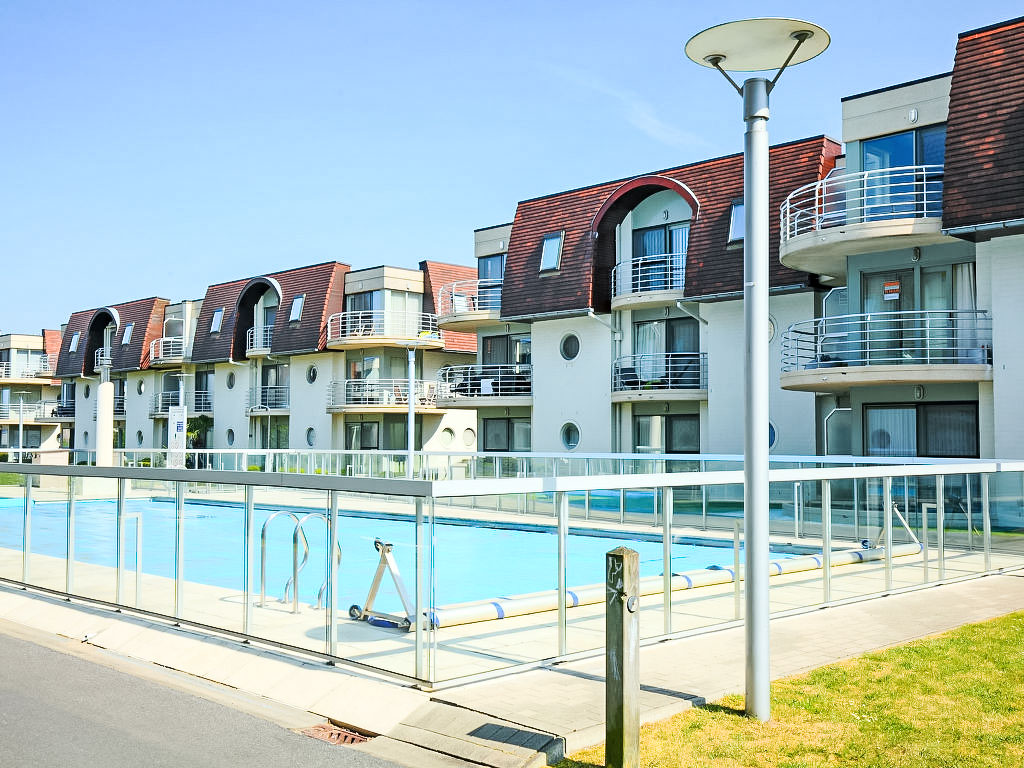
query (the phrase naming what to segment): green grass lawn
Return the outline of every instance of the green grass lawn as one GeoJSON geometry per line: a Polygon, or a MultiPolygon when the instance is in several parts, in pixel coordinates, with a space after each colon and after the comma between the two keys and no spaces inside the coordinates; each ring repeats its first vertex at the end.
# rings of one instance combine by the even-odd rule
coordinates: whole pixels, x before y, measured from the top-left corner
{"type": "Polygon", "coordinates": [[[16,473],[0,472],[0,485],[22,485],[23,476],[16,473]]]}
{"type": "MultiPolygon", "coordinates": [[[[1004,768],[1024,766],[1024,613],[1018,613],[889,650],[874,653],[772,684],[772,721],[764,724],[742,717],[743,697],[733,695],[705,708],[691,711],[641,729],[641,765],[646,768],[709,767],[808,768],[822,766],[856,766],[860,768],[961,768],[977,766],[1004,768]]],[[[572,755],[559,768],[590,768],[604,765],[604,745],[572,755]]]]}

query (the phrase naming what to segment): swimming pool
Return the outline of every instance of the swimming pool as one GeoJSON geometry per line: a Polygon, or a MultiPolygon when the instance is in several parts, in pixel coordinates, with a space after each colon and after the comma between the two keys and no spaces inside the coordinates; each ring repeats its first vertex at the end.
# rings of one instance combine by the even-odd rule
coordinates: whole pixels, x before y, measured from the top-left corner
{"type": "MultiPolygon", "coordinates": [[[[550,522],[497,524],[444,519],[434,525],[434,605],[438,606],[556,589],[557,583],[557,538],[550,522]]],[[[415,525],[406,517],[342,510],[339,516],[338,538],[343,553],[338,574],[339,608],[363,604],[380,557],[373,544],[376,538],[394,545],[394,556],[410,594],[415,582],[415,525]]],[[[244,508],[241,504],[186,501],[184,508],[184,580],[239,591],[243,586],[244,508]]],[[[662,544],[655,535],[648,538],[627,532],[571,528],[568,542],[567,583],[570,587],[602,583],[605,552],[625,544],[639,551],[641,577],[662,575],[662,544]]],[[[171,579],[174,573],[175,509],[172,500],[131,498],[125,501],[125,561],[128,571],[135,571],[135,521],[142,525],[142,572],[171,579]]],[[[74,538],[75,562],[115,567],[116,503],[112,500],[76,501],[74,538]]],[[[31,522],[32,554],[64,558],[67,552],[67,504],[62,502],[34,501],[31,522]]],[[[292,537],[295,523],[286,515],[273,520],[267,530],[267,598],[280,599],[292,569],[292,537]]],[[[322,520],[311,519],[303,527],[310,550],[309,560],[299,576],[299,597],[303,603],[314,604],[325,577],[326,526],[322,520]]],[[[673,573],[716,566],[731,567],[733,548],[677,541],[672,546],[673,573]]],[[[22,547],[22,502],[16,498],[0,500],[0,547],[18,550],[22,547]]],[[[255,507],[252,590],[258,593],[260,585],[260,529],[277,507],[255,507]]],[[[375,608],[398,613],[402,607],[390,578],[386,576],[375,608]]],[[[791,557],[789,553],[773,552],[773,559],[791,557]]],[[[292,509],[299,516],[313,509],[292,509]]]]}

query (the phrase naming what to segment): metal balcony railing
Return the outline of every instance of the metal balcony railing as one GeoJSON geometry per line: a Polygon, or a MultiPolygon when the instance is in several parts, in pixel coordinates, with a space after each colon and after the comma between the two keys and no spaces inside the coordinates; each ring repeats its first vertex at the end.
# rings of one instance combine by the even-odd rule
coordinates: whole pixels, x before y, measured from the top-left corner
{"type": "MultiPolygon", "coordinates": [[[[370,405],[408,405],[409,383],[407,379],[351,379],[334,381],[330,385],[328,396],[328,407],[370,405]]],[[[435,381],[414,380],[415,405],[432,406],[436,403],[437,386],[435,381]]]]}
{"type": "Polygon", "coordinates": [[[181,403],[180,393],[176,390],[161,392],[157,392],[153,394],[150,404],[150,415],[164,415],[168,414],[170,408],[179,406],[181,403]]]}
{"type": "Polygon", "coordinates": [[[477,365],[452,366],[438,372],[438,398],[444,400],[456,399],[464,397],[513,396],[532,396],[532,366],[528,364],[484,364],[477,365]]]}
{"type": "Polygon", "coordinates": [[[119,416],[123,417],[126,415],[125,404],[125,395],[115,395],[113,399],[113,410],[114,416],[119,416]]]}
{"type": "Polygon", "coordinates": [[[249,389],[248,411],[273,410],[287,409],[289,405],[289,386],[262,386],[249,389]]]}
{"type": "Polygon", "coordinates": [[[795,323],[786,330],[782,338],[782,372],[850,366],[920,364],[943,365],[992,363],[992,325],[990,313],[984,310],[913,310],[908,311],[856,314],[822,318],[795,323]]]}
{"type": "Polygon", "coordinates": [[[258,350],[270,350],[272,345],[273,331],[272,325],[260,328],[253,327],[247,330],[247,344],[246,346],[247,354],[258,350]]]}
{"type": "Polygon", "coordinates": [[[45,406],[43,402],[27,402],[23,404],[19,403],[0,402],[0,419],[19,419],[19,413],[22,420],[33,420],[43,415],[45,406]]]}
{"type": "Polygon", "coordinates": [[[190,400],[190,409],[196,413],[213,413],[213,393],[209,391],[200,390],[188,393],[190,400]]]}
{"type": "Polygon", "coordinates": [[[431,313],[407,312],[396,312],[380,310],[352,311],[333,314],[328,318],[327,333],[328,342],[355,337],[414,339],[441,339],[436,315],[431,313]]]}
{"type": "Polygon", "coordinates": [[[686,253],[673,253],[636,257],[616,265],[612,270],[612,294],[614,297],[660,291],[683,291],[685,282],[686,253]]]}
{"type": "MultiPolygon", "coordinates": [[[[213,413],[213,397],[212,392],[201,390],[199,391],[185,391],[185,403],[188,413],[213,413]]],[[[171,407],[177,406],[181,403],[179,391],[174,390],[154,393],[150,403],[150,415],[166,415],[171,407]]]]}
{"type": "Polygon", "coordinates": [[[53,376],[56,360],[55,356],[44,356],[40,358],[32,360],[27,363],[15,362],[0,362],[0,379],[7,378],[18,378],[23,379],[53,376]]]}
{"type": "Polygon", "coordinates": [[[707,390],[707,357],[706,353],[646,353],[620,357],[613,362],[612,392],[655,390],[707,390]]]}
{"type": "Polygon", "coordinates": [[[150,347],[150,359],[151,363],[170,362],[168,361],[180,362],[184,357],[184,339],[181,337],[162,337],[151,342],[150,347]]]}
{"type": "Polygon", "coordinates": [[[444,285],[439,292],[437,313],[440,318],[467,312],[484,311],[501,312],[501,299],[502,279],[480,279],[458,281],[444,285]]]}
{"type": "Polygon", "coordinates": [[[45,400],[40,403],[41,412],[39,418],[54,419],[67,419],[74,418],[75,414],[75,402],[72,400],[45,400]]]}
{"type": "Polygon", "coordinates": [[[110,347],[100,347],[95,351],[94,366],[96,368],[112,365],[112,355],[110,347]]]}
{"type": "Polygon", "coordinates": [[[781,206],[781,237],[784,241],[806,233],[834,227],[905,218],[942,218],[943,165],[923,165],[883,169],[835,175],[801,187],[790,194],[781,206]]]}

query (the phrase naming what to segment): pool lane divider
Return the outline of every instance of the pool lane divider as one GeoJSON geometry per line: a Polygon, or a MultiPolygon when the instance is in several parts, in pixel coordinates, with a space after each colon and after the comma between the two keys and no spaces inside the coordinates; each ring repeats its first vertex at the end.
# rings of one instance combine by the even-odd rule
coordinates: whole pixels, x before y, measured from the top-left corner
{"type": "MultiPolygon", "coordinates": [[[[431,617],[433,625],[440,628],[502,619],[550,611],[558,610],[558,596],[557,589],[516,596],[456,604],[436,608],[431,617]]],[[[735,580],[734,569],[714,566],[705,569],[689,571],[672,575],[672,592],[731,583],[735,580]]],[[[822,569],[821,555],[806,555],[787,559],[771,561],[769,565],[772,576],[822,569]]],[[[881,560],[886,556],[884,547],[865,548],[832,552],[832,567],[881,560]]],[[[567,590],[567,607],[576,607],[603,603],[606,596],[605,584],[596,584],[567,590]]],[[[640,596],[661,594],[663,590],[663,576],[654,576],[640,579],[640,596]]],[[[923,549],[918,543],[896,544],[892,550],[892,557],[904,557],[919,554],[923,549]]]]}

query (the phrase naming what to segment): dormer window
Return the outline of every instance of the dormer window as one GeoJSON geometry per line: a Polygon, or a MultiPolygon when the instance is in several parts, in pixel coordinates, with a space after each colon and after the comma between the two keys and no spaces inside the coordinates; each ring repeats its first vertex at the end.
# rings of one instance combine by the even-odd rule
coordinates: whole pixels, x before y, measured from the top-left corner
{"type": "Polygon", "coordinates": [[[541,272],[558,270],[559,269],[562,246],[564,238],[564,231],[559,232],[546,235],[543,239],[540,267],[541,272]]]}
{"type": "Polygon", "coordinates": [[[742,241],[745,235],[745,213],[743,200],[737,200],[732,203],[729,234],[729,242],[732,243],[742,241]]]}
{"type": "Polygon", "coordinates": [[[218,308],[214,310],[211,322],[210,331],[211,334],[219,333],[222,327],[224,308],[218,308]]]}
{"type": "Polygon", "coordinates": [[[121,342],[122,346],[126,346],[130,344],[132,338],[134,327],[134,323],[128,323],[125,327],[121,342]]]}
{"type": "Polygon", "coordinates": [[[305,294],[301,294],[296,296],[295,296],[292,302],[289,315],[289,322],[297,322],[300,320],[305,298],[305,294]]]}
{"type": "Polygon", "coordinates": [[[69,353],[76,353],[78,350],[80,338],[80,332],[74,332],[71,338],[69,349],[69,353]]]}

